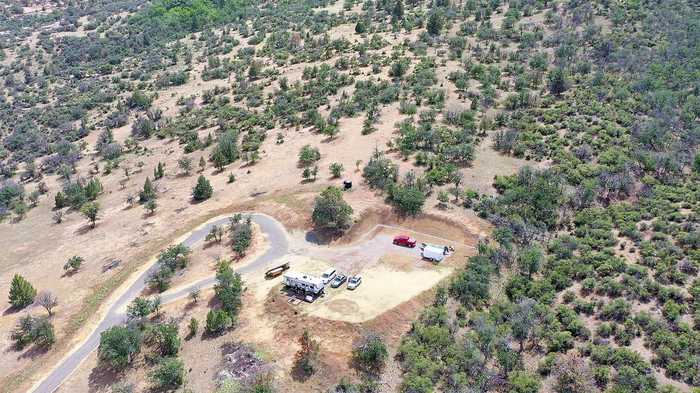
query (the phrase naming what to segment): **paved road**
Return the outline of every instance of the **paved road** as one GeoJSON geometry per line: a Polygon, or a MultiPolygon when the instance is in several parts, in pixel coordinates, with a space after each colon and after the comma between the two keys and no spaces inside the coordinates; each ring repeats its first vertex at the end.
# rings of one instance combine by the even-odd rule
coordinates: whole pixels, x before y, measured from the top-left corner
{"type": "MultiPolygon", "coordinates": [[[[257,213],[250,213],[253,220],[265,235],[270,246],[266,252],[248,264],[235,270],[242,274],[254,271],[270,262],[289,254],[303,254],[317,257],[322,256],[338,267],[349,261],[377,259],[390,248],[412,255],[420,256],[420,250],[391,246],[390,237],[385,236],[369,238],[377,228],[388,228],[418,235],[462,247],[474,248],[463,244],[399,227],[379,224],[370,230],[355,244],[343,247],[320,246],[307,241],[295,245],[300,247],[291,251],[286,230],[281,223],[269,216],[257,213]]],[[[33,391],[37,393],[54,393],[61,385],[98,346],[101,333],[113,326],[125,323],[127,318],[123,311],[128,303],[141,294],[151,273],[158,268],[155,264],[137,278],[137,279],[119,298],[109,309],[106,315],[89,337],[84,341],[57,366],[33,391]]],[[[161,294],[161,303],[166,304],[186,297],[193,288],[205,289],[213,286],[216,282],[215,275],[161,294]]],[[[204,239],[213,226],[227,224],[229,217],[212,221],[192,232],[182,243],[191,248],[204,239]]]]}
{"type": "MultiPolygon", "coordinates": [[[[123,312],[125,306],[141,293],[150,274],[158,267],[154,264],[136,280],[116,302],[111,306],[103,320],[84,342],[77,349],[71,353],[33,390],[37,393],[54,393],[66,379],[77,369],[81,362],[85,359],[98,347],[101,333],[109,328],[126,322],[126,316],[123,312]]],[[[245,266],[236,270],[240,273],[246,273],[254,270],[286,254],[289,246],[286,231],[281,223],[269,216],[252,212],[252,219],[261,229],[266,236],[270,247],[264,254],[245,266]]],[[[188,295],[192,288],[207,288],[213,286],[216,281],[213,276],[201,280],[179,289],[164,294],[160,297],[164,304],[180,299],[188,295]]],[[[228,224],[228,217],[210,222],[201,228],[192,232],[182,243],[191,248],[196,244],[204,239],[214,225],[228,224]]]]}

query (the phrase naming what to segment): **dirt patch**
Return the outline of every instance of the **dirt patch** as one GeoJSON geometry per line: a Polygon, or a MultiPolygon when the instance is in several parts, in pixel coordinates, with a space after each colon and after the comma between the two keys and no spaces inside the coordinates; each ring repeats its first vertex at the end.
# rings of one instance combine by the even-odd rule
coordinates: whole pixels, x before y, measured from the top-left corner
{"type": "Polygon", "coordinates": [[[338,298],[330,301],[325,305],[327,309],[334,313],[342,314],[345,313],[356,313],[360,311],[360,306],[354,301],[347,299],[342,299],[338,298]]]}
{"type": "Polygon", "coordinates": [[[492,184],[495,176],[510,175],[517,173],[519,169],[527,165],[540,168],[546,166],[547,162],[536,162],[518,158],[508,155],[504,155],[496,151],[492,148],[493,144],[493,133],[484,138],[475,150],[475,159],[468,168],[461,170],[464,177],[463,186],[483,194],[495,195],[496,191],[492,184]]]}
{"type": "Polygon", "coordinates": [[[409,272],[413,270],[418,262],[417,262],[415,258],[404,254],[392,253],[381,258],[380,263],[390,269],[401,272],[409,272]]]}
{"type": "Polygon", "coordinates": [[[397,226],[440,238],[453,240],[466,245],[473,246],[477,244],[481,233],[491,226],[483,220],[475,219],[470,222],[461,223],[447,218],[428,213],[415,217],[405,217],[398,214],[389,207],[382,207],[369,209],[362,213],[350,230],[340,239],[335,243],[340,244],[353,243],[366,236],[379,225],[397,226]],[[468,226],[478,227],[476,231],[468,226]]]}

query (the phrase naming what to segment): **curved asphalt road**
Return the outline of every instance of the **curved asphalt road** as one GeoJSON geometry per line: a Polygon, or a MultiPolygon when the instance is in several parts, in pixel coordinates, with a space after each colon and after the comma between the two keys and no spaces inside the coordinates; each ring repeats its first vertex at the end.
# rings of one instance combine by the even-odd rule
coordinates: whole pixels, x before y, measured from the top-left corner
{"type": "MultiPolygon", "coordinates": [[[[126,322],[126,316],[122,311],[124,307],[142,292],[151,273],[158,267],[154,264],[137,279],[119,298],[109,309],[106,315],[97,327],[82,344],[65,358],[61,362],[33,391],[37,393],[51,393],[56,391],[60,386],[79,366],[82,361],[92,352],[98,348],[101,333],[109,328],[126,322]]],[[[257,268],[285,255],[288,250],[287,234],[282,224],[269,216],[257,213],[251,213],[252,221],[259,225],[262,231],[267,237],[270,247],[265,253],[247,265],[236,270],[239,273],[245,273],[256,270],[257,268]]],[[[163,305],[187,296],[193,288],[205,288],[212,287],[217,280],[212,276],[171,292],[164,293],[161,297],[163,305]]],[[[182,243],[191,248],[197,243],[204,239],[213,226],[229,223],[229,217],[213,221],[192,232],[182,243]]]]}

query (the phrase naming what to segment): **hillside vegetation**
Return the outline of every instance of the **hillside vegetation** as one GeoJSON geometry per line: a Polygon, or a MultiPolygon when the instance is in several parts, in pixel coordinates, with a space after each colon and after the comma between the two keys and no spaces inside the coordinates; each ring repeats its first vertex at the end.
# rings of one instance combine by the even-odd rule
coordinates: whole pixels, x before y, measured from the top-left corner
{"type": "MultiPolygon", "coordinates": [[[[700,392],[700,9],[693,0],[560,0],[318,0],[284,1],[211,0],[11,1],[0,7],[0,234],[17,230],[46,204],[57,228],[65,218],[79,215],[91,225],[74,233],[79,237],[141,203],[146,221],[175,210],[172,200],[191,202],[191,214],[206,215],[197,205],[216,203],[223,182],[250,199],[268,192],[292,192],[312,184],[327,185],[355,175],[367,197],[351,207],[336,188],[319,193],[315,225],[343,235],[357,206],[388,205],[402,217],[415,217],[427,212],[461,221],[473,214],[493,224],[493,231],[452,277],[435,289],[434,299],[393,346],[384,347],[390,332],[368,333],[352,351],[353,368],[315,362],[324,349],[304,332],[304,371],[339,368],[348,376],[287,386],[289,375],[261,378],[248,388],[259,393],[306,385],[334,392],[378,392],[387,387],[403,393],[456,392],[700,392]],[[111,193],[118,194],[124,206],[104,205],[111,193]],[[491,170],[502,162],[515,163],[505,172],[491,170]],[[254,184],[238,181],[255,170],[254,184]]],[[[148,364],[155,388],[175,389],[183,385],[183,369],[196,359],[178,358],[177,325],[146,321],[161,306],[141,298],[139,324],[114,328],[113,335],[155,347],[177,342],[176,348],[148,364]]],[[[34,343],[45,350],[68,342],[75,329],[55,330],[51,322],[70,317],[52,313],[56,298],[42,294],[49,319],[27,314],[13,319],[17,352],[34,343]]],[[[217,263],[217,298],[224,306],[208,311],[205,330],[218,334],[235,328],[244,285],[227,263],[217,263]]],[[[176,273],[185,269],[190,249],[164,250],[150,285],[161,293],[176,273]]],[[[250,219],[237,215],[229,223],[234,255],[242,259],[253,238],[250,219]]],[[[14,287],[18,311],[35,301],[36,291],[23,277],[1,271],[3,280],[14,287]]],[[[39,369],[22,357],[7,374],[18,385],[39,369]]],[[[81,257],[66,262],[64,275],[80,274],[81,257]]],[[[126,357],[108,360],[127,370],[138,349],[126,357]]],[[[221,242],[224,228],[214,228],[207,241],[221,242]]]]}

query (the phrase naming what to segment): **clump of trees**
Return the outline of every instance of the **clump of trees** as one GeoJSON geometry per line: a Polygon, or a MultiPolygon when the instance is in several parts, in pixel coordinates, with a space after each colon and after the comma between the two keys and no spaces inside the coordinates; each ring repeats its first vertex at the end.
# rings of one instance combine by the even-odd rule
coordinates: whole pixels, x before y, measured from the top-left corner
{"type": "Polygon", "coordinates": [[[161,302],[160,298],[156,297],[152,299],[141,297],[136,297],[127,307],[127,317],[131,320],[141,321],[157,310],[160,306],[161,302]]]}
{"type": "Polygon", "coordinates": [[[233,326],[236,320],[242,304],[241,298],[243,290],[243,282],[239,274],[234,272],[228,261],[222,261],[218,264],[216,277],[217,281],[215,288],[215,295],[221,306],[221,309],[213,309],[208,312],[206,323],[206,331],[211,334],[219,334],[233,326]]]}
{"type": "Polygon", "coordinates": [[[423,181],[420,179],[416,179],[413,172],[409,172],[404,178],[403,182],[399,184],[392,184],[388,190],[388,199],[397,207],[400,212],[414,216],[421,212],[426,200],[425,187],[423,181]]]}
{"type": "Polygon", "coordinates": [[[299,153],[298,160],[300,167],[307,167],[313,164],[321,158],[319,149],[310,145],[306,145],[301,148],[299,153]]]}
{"type": "Polygon", "coordinates": [[[26,212],[25,193],[24,187],[20,184],[8,179],[0,183],[0,220],[9,215],[11,211],[16,213],[18,212],[23,215],[26,212]]]}
{"type": "Polygon", "coordinates": [[[79,178],[73,181],[68,181],[64,183],[62,191],[60,191],[56,194],[54,199],[56,208],[59,209],[69,206],[79,211],[86,203],[94,202],[103,191],[103,187],[99,179],[95,178],[86,181],[83,179],[79,178]]]}
{"type": "Polygon", "coordinates": [[[238,134],[232,131],[226,131],[219,136],[217,144],[212,152],[211,159],[217,169],[222,170],[227,165],[237,160],[240,154],[237,144],[238,134]]]}
{"type": "Polygon", "coordinates": [[[298,163],[299,167],[303,168],[302,177],[306,180],[310,179],[315,181],[318,173],[318,166],[314,164],[319,161],[321,157],[319,149],[310,145],[306,145],[301,148],[298,159],[298,163]]]}
{"type": "Polygon", "coordinates": [[[116,370],[122,370],[132,363],[136,355],[140,352],[143,339],[143,334],[136,326],[114,326],[101,333],[100,342],[98,349],[98,356],[101,361],[109,367],[116,370]]]}
{"type": "Polygon", "coordinates": [[[231,240],[231,247],[234,252],[236,252],[239,257],[243,257],[248,249],[252,245],[253,235],[253,230],[252,219],[250,215],[245,216],[241,214],[236,214],[230,218],[229,225],[229,236],[231,240]]]}
{"type": "Polygon", "coordinates": [[[404,214],[415,215],[421,212],[426,199],[428,189],[428,185],[424,179],[416,177],[415,173],[411,171],[406,174],[401,182],[399,182],[399,175],[397,166],[379,150],[375,151],[363,170],[363,176],[370,187],[380,189],[387,192],[389,201],[394,204],[399,211],[404,214]]]}
{"type": "Polygon", "coordinates": [[[157,262],[157,269],[148,277],[148,284],[159,292],[163,292],[169,288],[171,280],[176,271],[185,268],[189,262],[189,258],[191,251],[188,247],[183,244],[179,244],[170,247],[160,253],[157,262]]]}
{"type": "Polygon", "coordinates": [[[42,316],[38,317],[27,315],[20,318],[19,323],[11,335],[17,349],[22,349],[31,344],[44,349],[51,347],[55,342],[55,335],[54,328],[48,317],[42,316]]]}

